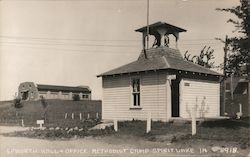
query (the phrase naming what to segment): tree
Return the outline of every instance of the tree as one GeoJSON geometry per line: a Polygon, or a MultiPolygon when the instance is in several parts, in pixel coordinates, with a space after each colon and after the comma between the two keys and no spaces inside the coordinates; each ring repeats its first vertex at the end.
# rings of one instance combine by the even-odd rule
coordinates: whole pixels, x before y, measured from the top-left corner
{"type": "Polygon", "coordinates": [[[210,61],[214,59],[214,54],[213,56],[214,50],[212,49],[209,48],[211,47],[204,46],[199,55],[197,55],[191,56],[187,50],[184,55],[184,60],[186,60],[194,63],[205,67],[208,68],[213,68],[215,63],[210,61]]]}
{"type": "Polygon", "coordinates": [[[15,97],[14,97],[13,101],[15,109],[16,108],[22,108],[23,106],[21,102],[21,98],[17,96],[15,97]]]}
{"type": "Polygon", "coordinates": [[[238,18],[237,20],[231,19],[230,19],[226,22],[234,24],[234,25],[236,29],[232,32],[237,32],[242,35],[240,36],[233,37],[226,39],[228,40],[223,42],[227,42],[228,46],[227,49],[229,53],[228,53],[225,69],[226,76],[231,76],[229,75],[233,74],[237,76],[246,75],[248,70],[241,67],[250,63],[250,42],[249,38],[250,34],[250,4],[249,0],[240,0],[240,5],[230,8],[226,8],[220,9],[222,8],[218,8],[215,10],[229,12],[233,14],[238,18]]]}
{"type": "Polygon", "coordinates": [[[13,95],[14,99],[13,97],[13,103],[15,108],[22,108],[23,106],[21,97],[17,95],[19,94],[15,93],[14,97],[13,95]]]}

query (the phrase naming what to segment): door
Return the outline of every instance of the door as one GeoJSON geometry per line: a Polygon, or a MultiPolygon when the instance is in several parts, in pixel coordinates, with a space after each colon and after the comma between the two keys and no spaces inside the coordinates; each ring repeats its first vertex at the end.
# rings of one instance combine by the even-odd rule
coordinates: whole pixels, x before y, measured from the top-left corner
{"type": "Polygon", "coordinates": [[[22,101],[23,100],[27,100],[28,99],[28,95],[29,95],[28,91],[24,91],[26,92],[21,92],[22,101]]]}
{"type": "Polygon", "coordinates": [[[176,80],[172,80],[171,83],[171,103],[172,103],[171,105],[172,117],[179,117],[180,115],[180,109],[179,105],[180,106],[179,102],[180,98],[179,99],[180,93],[179,88],[180,80],[178,79],[174,79],[176,80]]]}

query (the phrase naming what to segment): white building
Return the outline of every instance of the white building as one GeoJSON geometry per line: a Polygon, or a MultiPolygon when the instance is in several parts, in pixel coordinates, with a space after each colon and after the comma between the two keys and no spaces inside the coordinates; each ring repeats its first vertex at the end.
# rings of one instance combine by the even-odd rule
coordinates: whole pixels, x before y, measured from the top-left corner
{"type": "Polygon", "coordinates": [[[149,34],[155,36],[155,42],[152,48],[145,49],[145,44],[147,27],[143,27],[135,31],[143,33],[143,49],[136,61],[122,66],[97,76],[102,78],[103,95],[102,114],[102,118],[105,120],[115,119],[122,120],[133,120],[131,119],[145,120],[149,112],[152,116],[152,120],[157,121],[168,121],[172,118],[190,118],[192,108],[195,107],[197,111],[197,117],[220,117],[220,83],[219,85],[220,74],[211,70],[187,61],[184,61],[179,50],[177,49],[169,48],[169,36],[172,35],[176,38],[176,46],[180,31],[181,32],[185,32],[187,30],[162,22],[159,22],[149,25],[149,34]]]}

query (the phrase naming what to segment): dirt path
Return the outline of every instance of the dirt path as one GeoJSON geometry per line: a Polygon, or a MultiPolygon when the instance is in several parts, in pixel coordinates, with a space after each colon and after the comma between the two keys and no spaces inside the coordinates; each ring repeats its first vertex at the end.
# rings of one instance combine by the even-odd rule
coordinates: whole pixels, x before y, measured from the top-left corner
{"type": "MultiPolygon", "coordinates": [[[[172,144],[165,142],[153,142],[132,136],[120,137],[111,136],[101,137],[88,137],[79,139],[63,140],[52,140],[34,139],[22,137],[7,137],[0,134],[0,157],[42,157],[46,156],[51,157],[58,157],[56,156],[65,157],[71,156],[73,157],[96,156],[210,156],[213,154],[201,153],[199,151],[199,147],[203,148],[202,147],[202,143],[204,146],[204,141],[198,141],[192,145],[180,146],[172,144]],[[186,153],[180,153],[181,149],[185,149],[186,153]],[[189,150],[193,148],[195,150],[189,150]],[[195,151],[192,153],[189,151],[195,151]]],[[[16,131],[26,130],[29,128],[13,127],[6,127],[0,126],[0,132],[4,133],[16,131]]],[[[219,154],[226,156],[240,156],[242,153],[231,153],[229,154],[219,154]]]]}

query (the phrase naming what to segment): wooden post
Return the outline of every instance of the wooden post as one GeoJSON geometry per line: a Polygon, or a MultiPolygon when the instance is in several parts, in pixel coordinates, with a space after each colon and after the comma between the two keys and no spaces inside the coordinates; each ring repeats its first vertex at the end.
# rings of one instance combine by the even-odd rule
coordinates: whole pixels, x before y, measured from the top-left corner
{"type": "Polygon", "coordinates": [[[80,113],[79,116],[80,120],[82,120],[82,113],[80,113]]]}
{"type": "Polygon", "coordinates": [[[222,108],[221,114],[224,115],[225,115],[226,107],[225,102],[226,94],[225,89],[226,91],[225,87],[226,88],[225,84],[226,74],[227,58],[228,48],[228,42],[229,44],[228,40],[228,36],[226,35],[225,39],[224,54],[224,58],[223,69],[223,73],[222,88],[223,93],[222,95],[223,99],[222,97],[222,106],[221,110],[222,108]]]}
{"type": "Polygon", "coordinates": [[[242,116],[243,115],[242,110],[242,104],[239,104],[239,112],[236,113],[237,119],[240,119],[242,116]]]}
{"type": "Polygon", "coordinates": [[[196,133],[196,109],[194,106],[192,109],[192,115],[191,113],[192,119],[192,135],[195,135],[196,133]]]}
{"type": "Polygon", "coordinates": [[[21,119],[21,124],[23,128],[24,126],[24,121],[25,120],[21,119]]]}
{"type": "Polygon", "coordinates": [[[147,50],[149,47],[149,0],[147,0],[147,50]]]}
{"type": "Polygon", "coordinates": [[[234,78],[233,74],[234,76],[233,72],[230,77],[230,87],[231,99],[234,100],[234,92],[233,89],[234,91],[233,86],[233,76],[234,78]]]}
{"type": "Polygon", "coordinates": [[[114,129],[117,133],[118,129],[118,122],[115,118],[114,123],[114,129]]]}
{"type": "Polygon", "coordinates": [[[67,119],[67,114],[66,112],[64,118],[67,119]]]}
{"type": "Polygon", "coordinates": [[[239,104],[239,111],[242,115],[242,104],[239,104]]]}
{"type": "Polygon", "coordinates": [[[151,130],[151,112],[149,112],[147,116],[147,124],[146,133],[149,133],[151,130]]]}
{"type": "Polygon", "coordinates": [[[74,113],[72,113],[72,119],[74,119],[74,113]]]}

